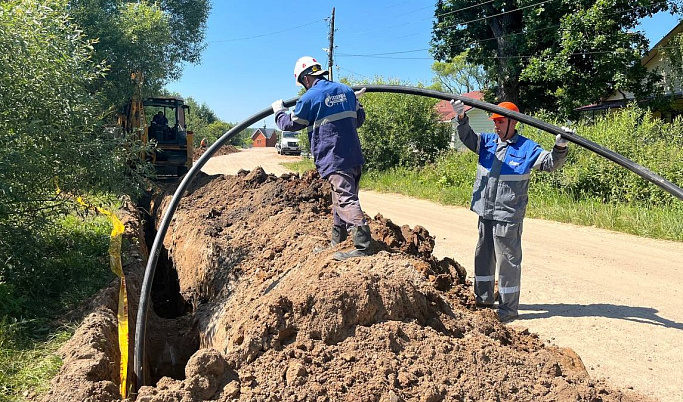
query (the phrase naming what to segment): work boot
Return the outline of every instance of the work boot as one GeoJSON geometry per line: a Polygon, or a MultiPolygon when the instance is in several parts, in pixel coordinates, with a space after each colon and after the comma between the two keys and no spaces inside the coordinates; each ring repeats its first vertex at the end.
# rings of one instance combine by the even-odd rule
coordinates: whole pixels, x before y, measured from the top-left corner
{"type": "Polygon", "coordinates": [[[347,231],[346,226],[341,226],[333,225],[331,233],[331,240],[328,246],[317,247],[312,251],[316,254],[333,247],[341,243],[346,240],[348,235],[347,231]]]}
{"type": "Polygon", "coordinates": [[[507,323],[512,321],[518,318],[518,314],[514,312],[505,312],[498,309],[496,313],[496,316],[501,323],[507,323]]]}
{"type": "Polygon", "coordinates": [[[333,256],[333,260],[342,261],[354,257],[362,257],[370,254],[371,231],[368,225],[361,226],[356,226],[351,229],[355,249],[347,252],[336,252],[333,256]]]}

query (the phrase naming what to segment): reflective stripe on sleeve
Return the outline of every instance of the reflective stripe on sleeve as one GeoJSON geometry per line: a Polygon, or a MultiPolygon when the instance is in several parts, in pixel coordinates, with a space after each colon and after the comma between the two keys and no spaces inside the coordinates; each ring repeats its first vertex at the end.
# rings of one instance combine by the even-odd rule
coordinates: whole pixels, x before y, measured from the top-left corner
{"type": "Polygon", "coordinates": [[[309,125],[309,124],[308,120],[301,118],[297,116],[293,116],[293,122],[307,126],[309,125]]]}

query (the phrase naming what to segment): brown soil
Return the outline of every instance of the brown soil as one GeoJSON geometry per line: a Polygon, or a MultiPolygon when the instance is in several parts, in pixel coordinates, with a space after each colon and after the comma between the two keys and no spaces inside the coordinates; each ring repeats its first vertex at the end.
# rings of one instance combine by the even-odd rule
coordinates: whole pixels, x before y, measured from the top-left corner
{"type": "MultiPolygon", "coordinates": [[[[164,242],[172,266],[160,259],[152,298],[154,306],[147,325],[147,375],[153,385],[140,388],[137,401],[470,401],[479,400],[532,401],[649,401],[647,397],[591,379],[578,355],[570,349],[546,345],[535,334],[498,323],[490,310],[475,310],[464,267],[452,260],[433,257],[434,239],[423,227],[399,227],[378,214],[371,221],[374,255],[336,263],[330,257],[334,251],[352,246],[350,241],[317,254],[311,250],[327,243],[331,221],[328,185],[315,174],[272,176],[259,168],[234,175],[198,177],[178,208],[164,242]]],[[[93,311],[62,351],[66,361],[45,401],[115,401],[118,383],[115,317],[115,288],[104,291],[93,302],[93,311]]],[[[145,254],[135,247],[144,241],[133,210],[127,223],[126,271],[130,287],[131,319],[134,323],[145,254]]],[[[169,200],[168,196],[154,207],[161,211],[169,200]]]]}
{"type": "MultiPolygon", "coordinates": [[[[214,153],[211,157],[218,156],[227,155],[241,151],[238,148],[232,145],[224,145],[214,153]]],[[[207,149],[203,148],[195,148],[194,152],[193,157],[195,161],[199,159],[207,149]]]]}

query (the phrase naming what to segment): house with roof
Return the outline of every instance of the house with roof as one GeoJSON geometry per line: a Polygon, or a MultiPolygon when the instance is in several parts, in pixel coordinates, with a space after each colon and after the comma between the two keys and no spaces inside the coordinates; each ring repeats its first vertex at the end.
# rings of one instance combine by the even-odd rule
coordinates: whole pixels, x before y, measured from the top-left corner
{"type": "MultiPolygon", "coordinates": [[[[464,147],[458,137],[456,129],[457,125],[457,120],[455,114],[449,101],[443,100],[435,104],[435,108],[441,122],[445,124],[450,124],[452,127],[450,144],[451,148],[460,149],[464,147]]],[[[469,118],[470,125],[476,133],[484,132],[492,133],[494,129],[493,121],[489,119],[489,115],[486,111],[466,105],[465,110],[469,118]]],[[[479,90],[461,94],[461,96],[483,101],[484,95],[479,90]]]]}
{"type": "MultiPolygon", "coordinates": [[[[675,36],[683,33],[683,21],[680,22],[659,41],[652,48],[643,58],[640,62],[650,71],[658,70],[663,77],[663,84],[664,96],[671,99],[670,107],[665,110],[654,110],[653,115],[669,122],[677,116],[683,113],[683,89],[680,82],[671,84],[667,77],[671,75],[670,67],[665,55],[661,52],[675,36]]],[[[574,110],[587,114],[593,115],[615,109],[622,108],[635,99],[634,94],[629,92],[615,91],[599,101],[593,104],[579,107],[574,110]]]]}
{"type": "Polygon", "coordinates": [[[275,147],[277,140],[277,133],[275,129],[270,129],[263,127],[255,130],[251,137],[253,147],[275,147]]]}

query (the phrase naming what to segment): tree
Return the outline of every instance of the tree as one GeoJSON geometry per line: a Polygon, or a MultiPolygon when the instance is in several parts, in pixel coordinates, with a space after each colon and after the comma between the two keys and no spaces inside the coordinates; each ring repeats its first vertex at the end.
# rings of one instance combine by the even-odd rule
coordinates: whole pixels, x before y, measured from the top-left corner
{"type": "Polygon", "coordinates": [[[532,109],[560,110],[568,115],[574,107],[593,101],[615,90],[630,91],[640,98],[650,95],[657,77],[647,73],[640,61],[648,47],[648,41],[641,32],[631,32],[640,19],[663,10],[675,10],[678,6],[665,0],[609,0],[597,2],[590,0],[557,0],[547,1],[525,0],[493,0],[474,5],[464,0],[440,0],[437,4],[432,40],[432,50],[436,60],[446,60],[468,49],[468,62],[483,65],[487,72],[496,82],[495,92],[498,101],[511,101],[532,109]]]}
{"type": "Polygon", "coordinates": [[[454,93],[465,93],[477,90],[482,90],[489,87],[490,83],[486,72],[482,66],[472,64],[467,61],[467,55],[468,51],[461,52],[461,54],[454,56],[450,62],[435,62],[432,66],[432,70],[435,74],[433,81],[436,90],[444,91],[454,93]]]}
{"type": "Polygon", "coordinates": [[[664,92],[670,93],[679,88],[683,87],[683,35],[679,33],[672,37],[670,41],[660,50],[663,58],[663,70],[665,71],[662,82],[662,88],[664,92]]]}
{"type": "MultiPolygon", "coordinates": [[[[60,213],[66,209],[64,199],[57,196],[57,188],[79,195],[89,191],[114,190],[122,192],[131,181],[125,176],[125,163],[127,152],[120,139],[103,132],[99,119],[102,112],[97,94],[91,91],[95,82],[102,77],[104,67],[93,59],[93,45],[68,17],[66,0],[8,0],[0,3],[0,157],[0,280],[21,271],[22,261],[40,259],[40,250],[32,246],[60,213]]],[[[31,275],[31,264],[24,264],[27,275],[31,275]]]]}
{"type": "MultiPolygon", "coordinates": [[[[448,147],[449,143],[451,126],[447,124],[441,124],[435,109],[436,100],[424,97],[400,94],[380,93],[368,93],[361,98],[367,117],[364,124],[358,129],[367,169],[383,170],[398,166],[415,167],[433,161],[440,152],[448,147]]],[[[385,82],[379,77],[371,84],[389,84],[400,85],[400,82],[385,82]]]]}
{"type": "MultiPolygon", "coordinates": [[[[214,142],[221,137],[228,131],[236,125],[227,122],[219,121],[214,121],[206,127],[206,134],[202,137],[206,137],[210,144],[214,142]]],[[[244,144],[244,136],[248,134],[244,130],[233,137],[229,140],[229,144],[242,147],[244,144]]]]}
{"type": "Polygon", "coordinates": [[[180,77],[183,62],[197,63],[204,47],[204,32],[210,8],[209,0],[166,0],[157,2],[125,0],[70,0],[70,14],[74,20],[84,31],[87,36],[96,40],[94,44],[95,57],[108,65],[108,73],[97,85],[103,87],[106,101],[109,105],[116,106],[124,104],[132,95],[134,87],[130,79],[132,72],[142,72],[144,79],[144,88],[143,95],[159,93],[163,85],[169,81],[180,77]]]}

